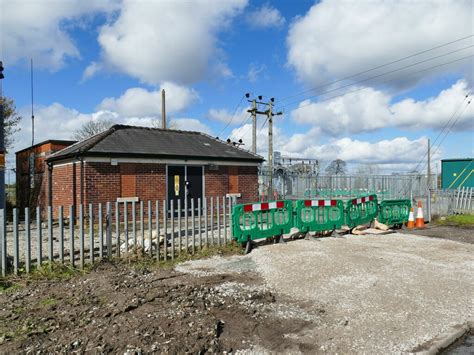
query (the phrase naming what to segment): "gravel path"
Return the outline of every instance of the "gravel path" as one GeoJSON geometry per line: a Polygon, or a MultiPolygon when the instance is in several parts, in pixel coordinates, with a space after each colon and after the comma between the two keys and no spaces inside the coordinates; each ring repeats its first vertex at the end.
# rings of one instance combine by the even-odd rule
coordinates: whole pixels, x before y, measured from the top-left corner
{"type": "Polygon", "coordinates": [[[217,258],[182,264],[180,271],[209,274],[234,272],[239,273],[253,271],[263,277],[266,287],[278,295],[302,304],[312,313],[320,310],[321,318],[299,332],[285,335],[301,344],[317,344],[319,352],[340,353],[400,353],[412,351],[455,325],[462,324],[474,316],[474,245],[405,234],[393,234],[384,236],[350,236],[342,238],[325,238],[315,241],[299,240],[283,244],[262,246],[253,250],[250,255],[228,259],[217,258]]]}

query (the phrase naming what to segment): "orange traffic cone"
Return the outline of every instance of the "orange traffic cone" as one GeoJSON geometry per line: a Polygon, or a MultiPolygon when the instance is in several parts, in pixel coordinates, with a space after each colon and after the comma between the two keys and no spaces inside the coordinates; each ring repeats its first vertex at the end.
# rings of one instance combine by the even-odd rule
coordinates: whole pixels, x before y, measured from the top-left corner
{"type": "Polygon", "coordinates": [[[415,226],[414,215],[413,211],[413,207],[411,207],[410,210],[407,226],[408,229],[413,229],[415,226]]]}
{"type": "Polygon", "coordinates": [[[425,227],[423,213],[422,209],[422,205],[421,201],[418,201],[418,206],[416,220],[416,225],[415,223],[416,228],[423,228],[425,227]]]}

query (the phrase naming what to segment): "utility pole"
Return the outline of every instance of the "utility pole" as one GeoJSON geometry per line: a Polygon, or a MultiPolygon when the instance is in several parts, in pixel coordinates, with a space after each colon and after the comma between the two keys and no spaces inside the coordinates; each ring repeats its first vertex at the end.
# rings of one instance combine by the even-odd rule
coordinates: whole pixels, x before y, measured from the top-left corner
{"type": "Polygon", "coordinates": [[[248,111],[250,111],[252,118],[252,150],[251,148],[252,153],[256,154],[256,139],[257,119],[257,112],[256,114],[257,108],[257,103],[255,99],[253,99],[252,102],[252,109],[248,111]]]}
{"type": "MultiPolygon", "coordinates": [[[[5,155],[4,134],[4,101],[3,96],[2,81],[4,78],[3,71],[4,69],[2,60],[0,63],[0,209],[4,209],[4,216],[6,215],[5,210],[5,155]]],[[[5,247],[3,250],[4,254],[6,253],[5,247]]]]}
{"type": "Polygon", "coordinates": [[[267,116],[269,130],[268,133],[268,164],[269,176],[268,197],[273,196],[273,116],[278,115],[282,115],[283,112],[273,113],[274,98],[270,98],[270,102],[262,102],[263,96],[259,95],[258,97],[258,101],[255,99],[249,100],[250,94],[247,93],[246,96],[248,100],[246,100],[252,104],[252,109],[246,110],[251,114],[252,120],[252,153],[256,153],[257,149],[256,134],[257,136],[256,127],[257,115],[263,115],[267,116]],[[266,111],[261,111],[257,109],[257,104],[261,104],[269,107],[266,111]]]}
{"type": "Polygon", "coordinates": [[[30,80],[31,88],[31,113],[32,131],[32,141],[31,146],[35,145],[34,144],[34,128],[35,130],[34,123],[34,98],[33,93],[34,95],[33,86],[33,61],[32,59],[30,60],[31,66],[30,70],[31,78],[30,76],[31,82],[30,80]]]}
{"type": "Polygon", "coordinates": [[[427,165],[427,207],[428,221],[431,222],[431,166],[430,145],[430,140],[428,137],[428,148],[427,152],[428,156],[427,165]]]}
{"type": "Polygon", "coordinates": [[[429,190],[431,187],[431,165],[430,148],[430,140],[428,137],[428,149],[427,154],[428,158],[427,163],[427,186],[429,190]]]}
{"type": "Polygon", "coordinates": [[[165,91],[166,90],[162,89],[162,129],[166,129],[166,119],[165,96],[165,91]]]}
{"type": "Polygon", "coordinates": [[[269,103],[269,107],[267,112],[268,116],[268,159],[269,175],[268,198],[273,195],[273,117],[272,119],[273,113],[273,103],[271,100],[269,103]]]}
{"type": "Polygon", "coordinates": [[[268,197],[273,196],[273,116],[278,115],[282,115],[283,112],[273,113],[274,98],[271,98],[267,104],[269,108],[266,112],[268,119],[268,160],[269,176],[268,197]]]}

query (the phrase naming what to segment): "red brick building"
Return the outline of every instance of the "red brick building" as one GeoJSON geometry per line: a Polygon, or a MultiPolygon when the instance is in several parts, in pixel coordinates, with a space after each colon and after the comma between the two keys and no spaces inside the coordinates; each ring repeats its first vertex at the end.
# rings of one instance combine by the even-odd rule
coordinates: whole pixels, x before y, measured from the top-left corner
{"type": "Polygon", "coordinates": [[[264,161],[261,157],[200,132],[181,131],[119,125],[115,125],[108,130],[83,141],[78,142],[48,156],[45,161],[47,173],[46,184],[41,184],[41,197],[37,202],[42,208],[52,204],[55,216],[57,207],[83,204],[122,201],[175,200],[175,206],[179,198],[183,206],[185,197],[197,199],[197,198],[235,194],[238,202],[256,201],[258,190],[258,166],[264,161]]]}
{"type": "Polygon", "coordinates": [[[39,205],[44,206],[47,204],[47,166],[45,161],[50,155],[71,145],[77,141],[61,140],[48,140],[16,152],[16,204],[22,211],[24,207],[31,206],[35,206],[39,205]]]}

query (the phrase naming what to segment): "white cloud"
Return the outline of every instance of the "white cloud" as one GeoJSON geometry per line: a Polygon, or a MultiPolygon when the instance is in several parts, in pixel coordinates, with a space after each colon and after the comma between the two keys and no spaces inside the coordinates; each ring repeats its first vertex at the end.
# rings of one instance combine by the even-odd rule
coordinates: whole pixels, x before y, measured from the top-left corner
{"type": "MultiPolygon", "coordinates": [[[[403,137],[399,137],[389,140],[370,142],[353,139],[346,137],[338,139],[333,139],[326,143],[321,143],[321,131],[317,128],[312,128],[306,132],[293,134],[289,137],[281,127],[275,126],[274,131],[274,151],[279,151],[283,156],[299,158],[314,158],[324,162],[341,159],[351,164],[379,164],[381,169],[393,171],[410,171],[425,153],[428,140],[424,137],[413,140],[403,137]]],[[[232,131],[230,138],[235,141],[241,138],[245,144],[242,148],[251,149],[251,125],[247,124],[232,131]]],[[[268,152],[268,132],[266,128],[257,132],[257,153],[267,158],[268,152]]],[[[436,160],[440,155],[439,151],[432,160],[436,160]]]]}
{"type": "Polygon", "coordinates": [[[258,80],[261,73],[266,70],[266,66],[264,65],[260,65],[260,66],[254,63],[252,63],[249,65],[249,69],[247,75],[247,79],[250,83],[254,83],[258,80]]]}
{"type": "MultiPolygon", "coordinates": [[[[157,125],[157,116],[125,116],[117,112],[106,110],[100,110],[90,113],[83,113],[75,109],[66,107],[58,103],[54,103],[48,106],[39,106],[35,108],[35,142],[39,142],[50,139],[72,139],[73,133],[88,121],[106,119],[118,124],[122,124],[152,127],[157,125]]],[[[30,120],[26,119],[21,121],[21,131],[14,136],[14,145],[11,153],[15,152],[28,146],[31,144],[31,125],[30,120]]],[[[208,126],[196,119],[185,118],[172,119],[172,123],[176,129],[198,131],[212,134],[212,130],[208,126]]],[[[20,110],[20,114],[24,117],[29,117],[29,108],[25,107],[20,110]]]]}
{"type": "Polygon", "coordinates": [[[134,116],[138,117],[155,116],[161,116],[161,103],[162,97],[161,90],[164,89],[166,94],[166,112],[171,114],[185,110],[199,98],[197,92],[193,89],[171,83],[163,83],[159,90],[149,91],[142,88],[130,88],[118,98],[109,97],[104,99],[98,107],[99,110],[107,110],[114,111],[123,116],[134,116]]]}
{"type": "MultiPolygon", "coordinates": [[[[82,125],[91,120],[95,120],[106,119],[114,121],[118,121],[119,117],[117,113],[102,110],[92,113],[82,113],[74,109],[66,107],[58,103],[54,103],[48,106],[37,106],[35,109],[35,143],[50,139],[72,139],[73,131],[79,129],[82,125]]],[[[14,145],[12,152],[25,148],[31,144],[31,121],[26,118],[30,116],[29,108],[25,107],[20,110],[20,114],[25,118],[20,122],[21,131],[14,136],[14,145]]]]}
{"type": "MultiPolygon", "coordinates": [[[[366,1],[350,1],[324,0],[314,5],[304,16],[298,18],[292,23],[287,37],[288,55],[288,64],[294,68],[299,78],[309,84],[316,85],[333,78],[342,78],[377,66],[414,53],[440,45],[471,34],[473,19],[472,0],[434,1],[402,1],[396,2],[380,0],[366,1]]],[[[472,44],[470,39],[415,58],[421,60],[472,44]]],[[[441,59],[438,63],[473,53],[471,49],[452,56],[441,59]]],[[[397,63],[395,67],[400,67],[404,64],[412,64],[415,59],[401,63],[397,63]]],[[[396,74],[399,82],[404,80],[405,73],[396,74]]],[[[388,71],[391,67],[377,72],[388,71]]],[[[464,61],[464,66],[470,65],[464,61]]],[[[426,64],[421,67],[426,67],[431,64],[426,64]]]]}
{"type": "Polygon", "coordinates": [[[172,119],[172,123],[175,127],[175,129],[190,131],[197,131],[206,133],[210,135],[212,135],[212,130],[206,125],[200,121],[196,119],[188,118],[178,118],[173,120],[172,119]]]}
{"type": "Polygon", "coordinates": [[[386,127],[394,127],[410,129],[421,129],[426,128],[439,129],[443,127],[459,107],[459,111],[454,117],[452,121],[457,120],[453,130],[474,129],[474,114],[473,105],[466,106],[465,96],[470,93],[467,82],[460,79],[457,83],[442,91],[435,97],[419,101],[410,98],[404,99],[391,105],[391,96],[383,92],[370,88],[365,88],[325,102],[312,102],[308,100],[302,101],[298,108],[291,112],[292,119],[298,123],[314,125],[321,128],[324,132],[334,136],[346,133],[355,133],[372,131],[386,127]]]}
{"type": "Polygon", "coordinates": [[[95,62],[91,62],[86,68],[83,73],[82,80],[83,81],[84,81],[92,77],[101,70],[103,69],[103,68],[102,64],[95,62]]]}
{"type": "Polygon", "coordinates": [[[316,145],[308,147],[304,152],[304,156],[317,157],[323,160],[332,160],[338,158],[348,162],[355,163],[385,164],[417,162],[424,155],[427,145],[426,138],[420,138],[412,141],[405,137],[400,137],[390,140],[384,140],[374,143],[344,138],[332,141],[324,145],[316,145]]]}
{"type": "Polygon", "coordinates": [[[210,109],[207,116],[212,120],[222,122],[226,124],[230,122],[230,125],[234,126],[240,124],[242,124],[245,120],[250,115],[247,111],[248,108],[245,108],[240,111],[234,114],[230,112],[226,109],[210,109]]]}
{"type": "Polygon", "coordinates": [[[278,9],[275,8],[268,4],[264,4],[264,5],[252,11],[248,14],[246,18],[249,25],[254,28],[275,28],[282,27],[286,21],[278,9]]]}
{"type": "Polygon", "coordinates": [[[113,24],[103,26],[100,30],[98,39],[102,49],[102,56],[105,63],[116,70],[124,72],[146,83],[156,84],[166,81],[185,83],[194,82],[202,78],[208,73],[216,70],[223,75],[230,75],[229,70],[220,60],[217,37],[218,33],[227,27],[232,19],[241,12],[248,0],[209,1],[205,0],[175,1],[151,1],[141,2],[133,0],[124,0],[120,15],[113,24]]]}
{"type": "Polygon", "coordinates": [[[117,8],[117,0],[98,0],[93,2],[77,0],[45,1],[13,0],[1,0],[0,5],[0,56],[8,66],[19,61],[33,58],[35,66],[47,68],[54,71],[60,69],[68,58],[80,58],[80,53],[74,42],[69,36],[65,23],[69,25],[77,25],[77,21],[86,16],[92,16],[99,13],[110,13],[117,8]]]}

